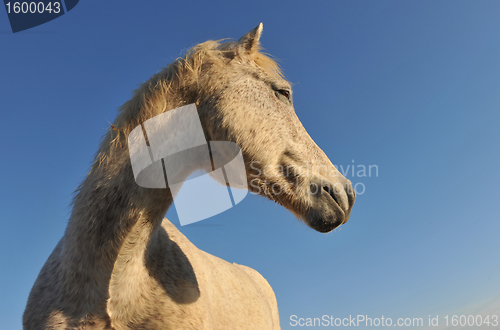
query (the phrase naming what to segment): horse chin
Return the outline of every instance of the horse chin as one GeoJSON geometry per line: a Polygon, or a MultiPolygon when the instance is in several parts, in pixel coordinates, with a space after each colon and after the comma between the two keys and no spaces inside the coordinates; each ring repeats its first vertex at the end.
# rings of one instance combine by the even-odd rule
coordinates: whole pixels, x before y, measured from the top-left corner
{"type": "Polygon", "coordinates": [[[296,218],[301,220],[307,224],[311,228],[322,233],[327,233],[332,231],[349,220],[350,212],[345,213],[335,201],[329,200],[325,197],[323,201],[318,201],[304,213],[300,213],[299,211],[288,208],[296,218]]]}
{"type": "Polygon", "coordinates": [[[326,233],[331,231],[335,229],[344,223],[349,219],[345,217],[344,212],[339,208],[331,208],[329,209],[325,207],[320,206],[309,210],[303,218],[305,223],[310,227],[315,230],[322,233],[326,233]]]}
{"type": "Polygon", "coordinates": [[[327,233],[332,231],[344,223],[343,220],[335,219],[330,219],[328,218],[311,216],[307,215],[305,218],[305,221],[308,226],[317,231],[323,233],[327,233]]]}

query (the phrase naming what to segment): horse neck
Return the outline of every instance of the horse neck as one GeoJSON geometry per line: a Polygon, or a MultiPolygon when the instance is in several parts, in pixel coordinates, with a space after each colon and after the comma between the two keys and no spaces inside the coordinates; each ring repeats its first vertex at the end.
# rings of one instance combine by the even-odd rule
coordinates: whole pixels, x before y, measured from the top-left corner
{"type": "MultiPolygon", "coordinates": [[[[135,265],[142,265],[144,254],[155,232],[160,226],[164,216],[173,201],[170,189],[149,189],[140,187],[135,183],[126,141],[127,137],[123,134],[110,131],[104,139],[101,149],[89,174],[82,184],[75,198],[73,209],[63,240],[62,259],[62,289],[65,294],[65,299],[88,302],[87,309],[104,309],[109,295],[110,279],[121,268],[132,259],[139,261],[135,265]],[[113,145],[112,134],[119,134],[119,141],[113,145]]],[[[81,304],[68,302],[74,306],[83,306],[81,304]]],[[[120,272],[129,276],[131,274],[120,272]]]]}

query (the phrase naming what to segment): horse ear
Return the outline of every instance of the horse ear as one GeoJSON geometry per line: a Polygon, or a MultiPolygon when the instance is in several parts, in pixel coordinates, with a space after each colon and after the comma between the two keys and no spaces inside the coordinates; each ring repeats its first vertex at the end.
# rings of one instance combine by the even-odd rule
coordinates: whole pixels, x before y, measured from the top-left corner
{"type": "Polygon", "coordinates": [[[254,52],[258,51],[260,45],[259,40],[261,36],[263,29],[263,25],[261,22],[259,25],[239,39],[237,43],[240,52],[242,52],[250,54],[254,52]]]}

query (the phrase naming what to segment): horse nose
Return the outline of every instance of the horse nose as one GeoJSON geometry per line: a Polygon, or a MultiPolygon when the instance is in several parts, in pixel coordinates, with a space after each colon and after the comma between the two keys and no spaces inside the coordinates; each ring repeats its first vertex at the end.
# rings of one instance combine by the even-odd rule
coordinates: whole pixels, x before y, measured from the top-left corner
{"type": "Polygon", "coordinates": [[[343,224],[349,220],[350,214],[356,198],[356,195],[350,180],[345,179],[336,183],[328,182],[323,182],[322,189],[322,193],[325,193],[331,197],[335,202],[344,212],[344,217],[343,224]]]}
{"type": "Polygon", "coordinates": [[[326,180],[320,177],[313,177],[309,185],[311,197],[311,205],[304,218],[305,222],[312,228],[320,232],[328,232],[336,228],[349,220],[351,210],[354,202],[355,196],[350,181],[343,177],[333,180],[326,180]]]}

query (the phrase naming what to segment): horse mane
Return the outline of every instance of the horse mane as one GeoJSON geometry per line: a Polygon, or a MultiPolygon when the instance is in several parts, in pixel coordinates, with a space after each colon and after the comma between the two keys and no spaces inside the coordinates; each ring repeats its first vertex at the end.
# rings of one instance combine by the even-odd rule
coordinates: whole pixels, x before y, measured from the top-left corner
{"type": "MultiPolygon", "coordinates": [[[[141,105],[152,111],[143,112],[146,117],[156,115],[168,110],[166,96],[174,96],[169,94],[173,91],[183,90],[183,87],[196,85],[199,81],[199,77],[204,67],[208,64],[217,65],[221,67],[226,64],[228,58],[233,58],[235,53],[234,48],[235,42],[220,43],[220,41],[214,41],[210,40],[199,44],[188,50],[184,56],[178,58],[172,63],[158,73],[153,76],[136,90],[132,99],[124,104],[120,109],[117,124],[121,127],[125,122],[119,120],[122,115],[129,117],[138,111],[136,101],[142,101],[141,105]]],[[[253,62],[265,72],[273,76],[283,78],[283,73],[278,63],[267,54],[263,50],[260,45],[248,54],[253,62]]],[[[134,121],[124,128],[128,132],[141,123],[134,121]]],[[[142,122],[150,118],[140,118],[142,122]]],[[[181,95],[182,98],[187,95],[181,95]]]]}
{"type": "MultiPolygon", "coordinates": [[[[125,141],[132,129],[149,119],[168,110],[187,104],[190,95],[183,94],[187,86],[199,86],[199,77],[204,67],[209,64],[220,66],[222,71],[226,62],[236,56],[237,42],[232,41],[221,43],[222,40],[210,40],[196,45],[187,51],[184,56],[180,57],[142,84],[135,90],[131,99],[123,104],[119,109],[117,118],[104,136],[101,144],[95,156],[90,172],[113,159],[112,155],[119,149],[125,145],[125,141]]],[[[252,62],[269,75],[279,78],[285,78],[282,70],[278,63],[268,54],[264,52],[259,43],[247,54],[252,62]]],[[[198,95],[197,100],[203,99],[203,95],[198,95]]]]}

